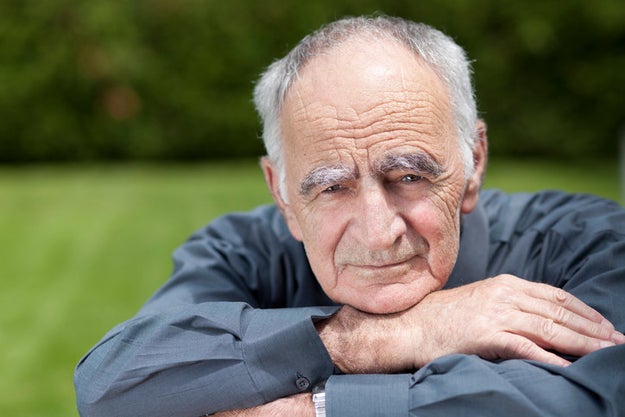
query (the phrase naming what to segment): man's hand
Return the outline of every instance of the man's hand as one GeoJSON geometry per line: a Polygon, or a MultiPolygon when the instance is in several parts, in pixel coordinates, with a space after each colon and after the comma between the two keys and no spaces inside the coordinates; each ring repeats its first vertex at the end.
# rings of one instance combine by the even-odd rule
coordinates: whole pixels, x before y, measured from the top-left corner
{"type": "Polygon", "coordinates": [[[315,417],[315,411],[310,392],[296,395],[290,397],[282,398],[266,404],[252,408],[228,411],[215,414],[212,416],[219,417],[315,417]]]}
{"type": "Polygon", "coordinates": [[[604,347],[625,343],[625,337],[614,329],[613,325],[596,311],[564,290],[544,284],[530,282],[510,275],[503,275],[459,288],[432,293],[407,314],[420,324],[417,333],[421,343],[415,354],[417,366],[448,353],[460,353],[475,354],[490,360],[519,358],[528,359],[564,366],[570,363],[549,350],[573,356],[582,356],[604,347]]]}
{"type": "Polygon", "coordinates": [[[489,360],[520,358],[565,366],[570,363],[550,351],[576,356],[581,356],[604,347],[625,343],[625,337],[596,311],[563,290],[544,284],[534,283],[509,275],[502,275],[458,288],[433,292],[411,308],[403,312],[389,315],[372,315],[345,306],[333,317],[317,324],[320,335],[336,365],[343,371],[349,373],[378,373],[399,372],[418,368],[441,356],[454,353],[475,354],[489,360]]]}

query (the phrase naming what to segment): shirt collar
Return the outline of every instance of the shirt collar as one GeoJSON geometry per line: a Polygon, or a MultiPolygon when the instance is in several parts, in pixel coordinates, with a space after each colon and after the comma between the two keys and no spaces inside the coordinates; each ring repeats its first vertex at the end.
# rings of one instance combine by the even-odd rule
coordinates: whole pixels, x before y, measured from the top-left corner
{"type": "Polygon", "coordinates": [[[474,210],[467,215],[463,216],[462,220],[461,233],[458,258],[447,283],[444,287],[449,288],[455,287],[486,278],[487,261],[489,245],[488,234],[488,223],[485,211],[482,204],[478,203],[474,210]]]}

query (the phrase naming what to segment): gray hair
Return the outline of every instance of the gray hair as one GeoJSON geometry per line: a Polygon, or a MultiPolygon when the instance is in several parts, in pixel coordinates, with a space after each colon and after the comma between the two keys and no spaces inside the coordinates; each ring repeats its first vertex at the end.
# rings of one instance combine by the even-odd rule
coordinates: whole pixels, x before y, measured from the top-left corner
{"type": "Polygon", "coordinates": [[[474,168],[472,153],[477,140],[476,132],[477,110],[471,78],[471,67],[464,50],[445,34],[427,25],[394,17],[378,16],[347,18],[339,20],[322,27],[304,38],[283,58],[272,63],[262,75],[256,85],[254,92],[254,102],[263,124],[263,140],[269,159],[275,164],[279,177],[281,195],[285,196],[285,178],[284,159],[280,126],[280,114],[286,95],[298,76],[298,72],[314,57],[343,42],[354,36],[373,36],[379,39],[388,38],[398,41],[424,60],[436,73],[448,89],[464,164],[465,177],[470,177],[474,168]]]}

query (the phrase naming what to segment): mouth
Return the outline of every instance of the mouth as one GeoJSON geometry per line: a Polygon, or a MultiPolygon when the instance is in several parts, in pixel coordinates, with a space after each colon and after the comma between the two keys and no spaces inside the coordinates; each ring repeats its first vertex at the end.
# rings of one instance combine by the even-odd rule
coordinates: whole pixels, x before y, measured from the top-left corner
{"type": "Polygon", "coordinates": [[[366,263],[360,262],[348,263],[344,264],[349,267],[367,270],[379,270],[390,269],[407,265],[412,263],[413,260],[419,256],[417,255],[413,255],[404,259],[398,260],[387,261],[366,263]]]}

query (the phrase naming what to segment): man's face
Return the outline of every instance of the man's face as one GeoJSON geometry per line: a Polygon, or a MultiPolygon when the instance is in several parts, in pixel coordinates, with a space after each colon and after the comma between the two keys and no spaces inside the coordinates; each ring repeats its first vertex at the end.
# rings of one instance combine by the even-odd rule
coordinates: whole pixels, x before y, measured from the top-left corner
{"type": "Polygon", "coordinates": [[[445,284],[456,260],[459,242],[460,214],[473,210],[476,196],[463,200],[467,185],[449,100],[445,87],[432,70],[406,49],[392,42],[351,40],[308,62],[287,96],[281,116],[281,127],[284,140],[286,183],[286,202],[277,195],[275,173],[269,181],[293,235],[303,242],[312,268],[323,289],[334,301],[373,313],[387,313],[405,310],[445,284]]]}

